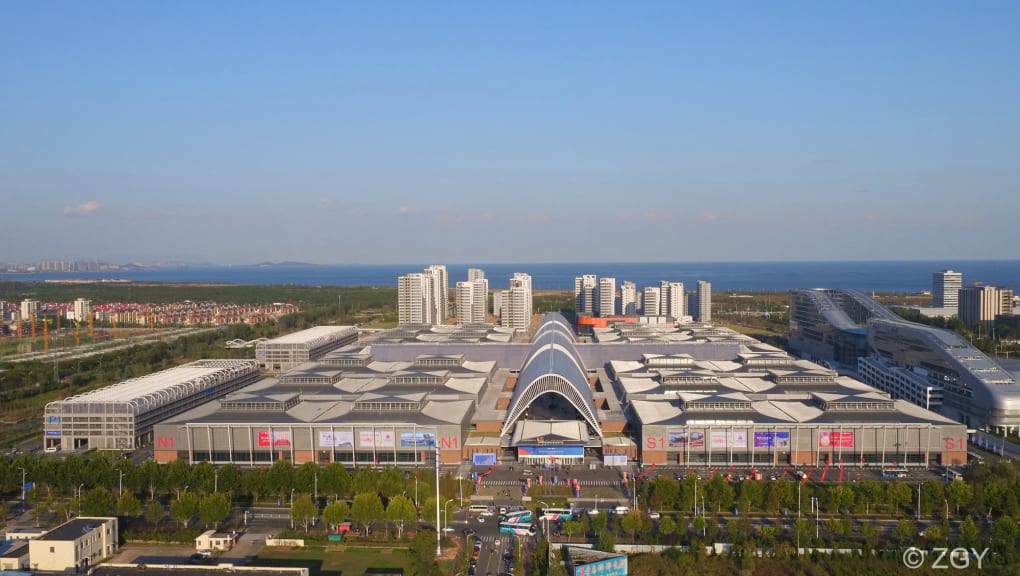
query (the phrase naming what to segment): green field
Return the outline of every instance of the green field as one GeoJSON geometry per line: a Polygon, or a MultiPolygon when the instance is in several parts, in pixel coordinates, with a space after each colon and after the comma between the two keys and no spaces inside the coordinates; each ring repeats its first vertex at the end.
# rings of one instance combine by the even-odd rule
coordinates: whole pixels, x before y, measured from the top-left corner
{"type": "Polygon", "coordinates": [[[406,576],[412,575],[410,551],[404,549],[382,548],[378,549],[366,548],[348,548],[342,552],[327,551],[321,547],[310,547],[302,550],[281,550],[266,548],[249,564],[253,566],[298,567],[308,568],[310,576],[336,576],[339,572],[340,576],[361,576],[368,568],[400,568],[406,576]]]}

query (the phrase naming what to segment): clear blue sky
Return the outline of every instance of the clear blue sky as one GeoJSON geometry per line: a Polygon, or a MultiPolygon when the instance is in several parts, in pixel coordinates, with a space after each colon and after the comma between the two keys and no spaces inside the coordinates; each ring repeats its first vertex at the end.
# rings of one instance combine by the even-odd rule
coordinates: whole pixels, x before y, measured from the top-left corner
{"type": "Polygon", "coordinates": [[[0,191],[3,202],[0,261],[87,257],[116,262],[176,260],[217,263],[298,260],[319,263],[920,259],[1016,258],[1020,182],[1020,2],[397,2],[201,2],[10,2],[0,20],[0,191]]]}

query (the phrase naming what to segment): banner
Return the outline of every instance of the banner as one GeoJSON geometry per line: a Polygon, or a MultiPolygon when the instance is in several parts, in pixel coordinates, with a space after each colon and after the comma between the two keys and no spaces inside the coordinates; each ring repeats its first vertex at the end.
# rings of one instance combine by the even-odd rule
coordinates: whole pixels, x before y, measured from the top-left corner
{"type": "Polygon", "coordinates": [[[727,448],[727,431],[715,430],[711,432],[711,448],[727,448]]]}
{"type": "Polygon", "coordinates": [[[729,431],[728,436],[728,445],[733,448],[747,448],[747,436],[746,431],[729,431]]]}
{"type": "Polygon", "coordinates": [[[786,449],[790,447],[790,432],[754,432],[754,448],[770,448],[772,447],[786,449]]]}
{"type": "Polygon", "coordinates": [[[258,436],[258,447],[291,447],[291,436],[289,431],[272,431],[272,434],[268,431],[259,431],[258,436]]]}
{"type": "Polygon", "coordinates": [[[375,438],[372,430],[358,430],[358,446],[364,448],[370,448],[374,447],[375,438]]]}
{"type": "Polygon", "coordinates": [[[319,446],[325,448],[340,447],[353,448],[353,432],[350,430],[337,430],[335,431],[319,431],[319,446]]]}
{"type": "Polygon", "coordinates": [[[431,432],[401,432],[400,437],[400,446],[404,448],[413,447],[435,447],[435,435],[431,432]]]}
{"type": "Polygon", "coordinates": [[[698,448],[704,448],[705,444],[705,435],[701,432],[687,432],[674,430],[667,433],[668,441],[669,448],[681,448],[685,447],[698,448]]]}
{"type": "Polygon", "coordinates": [[[850,448],[854,447],[854,432],[819,432],[818,446],[821,448],[838,447],[845,447],[850,448]]]}
{"type": "Polygon", "coordinates": [[[376,447],[390,448],[394,448],[394,433],[392,429],[386,430],[375,430],[375,443],[376,447]]]}

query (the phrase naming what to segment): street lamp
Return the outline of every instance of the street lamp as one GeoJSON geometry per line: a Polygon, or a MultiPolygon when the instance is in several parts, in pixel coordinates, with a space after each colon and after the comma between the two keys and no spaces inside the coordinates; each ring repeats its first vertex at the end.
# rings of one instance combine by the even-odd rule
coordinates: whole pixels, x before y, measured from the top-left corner
{"type": "Polygon", "coordinates": [[[122,496],[123,490],[123,479],[124,473],[122,469],[118,469],[119,473],[119,488],[118,497],[122,496]]]}
{"type": "Polygon", "coordinates": [[[214,493],[218,492],[218,469],[214,469],[214,493]]]}
{"type": "Polygon", "coordinates": [[[543,505],[543,514],[541,519],[545,521],[545,532],[547,540],[549,540],[550,536],[548,528],[548,521],[549,519],[548,514],[545,514],[545,509],[549,508],[549,506],[546,502],[542,501],[537,501],[543,505]]]}
{"type": "Polygon", "coordinates": [[[84,483],[82,483],[78,486],[77,490],[78,498],[78,514],[80,517],[81,513],[82,504],[81,501],[81,494],[84,483]]]}
{"type": "Polygon", "coordinates": [[[26,499],[27,473],[26,469],[23,467],[18,467],[22,472],[23,479],[22,482],[22,496],[21,501],[22,499],[23,505],[26,499]]]}
{"type": "Polygon", "coordinates": [[[944,498],[945,508],[945,516],[948,523],[949,517],[949,511],[948,500],[944,498]]]}
{"type": "Polygon", "coordinates": [[[443,506],[443,514],[446,525],[448,528],[449,523],[448,510],[447,512],[448,506],[455,501],[451,499],[446,502],[443,506]]]}

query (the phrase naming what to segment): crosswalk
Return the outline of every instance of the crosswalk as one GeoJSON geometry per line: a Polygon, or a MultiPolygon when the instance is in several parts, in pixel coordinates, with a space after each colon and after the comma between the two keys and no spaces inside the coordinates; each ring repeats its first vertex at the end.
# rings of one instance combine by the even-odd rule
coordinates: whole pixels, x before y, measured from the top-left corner
{"type": "Polygon", "coordinates": [[[515,486],[519,487],[524,483],[514,480],[485,480],[483,479],[481,485],[490,487],[501,486],[515,486]]]}
{"type": "Polygon", "coordinates": [[[583,480],[579,481],[579,485],[583,487],[589,487],[606,486],[619,487],[622,483],[618,480],[610,480],[583,480]]]}
{"type": "MultiPolygon", "coordinates": [[[[611,486],[616,487],[621,486],[621,481],[616,479],[598,479],[594,480],[581,480],[578,482],[580,486],[585,487],[611,486]]],[[[523,483],[516,480],[484,480],[480,483],[484,487],[521,487],[523,483]]],[[[532,481],[532,486],[540,485],[536,481],[532,481]]]]}

